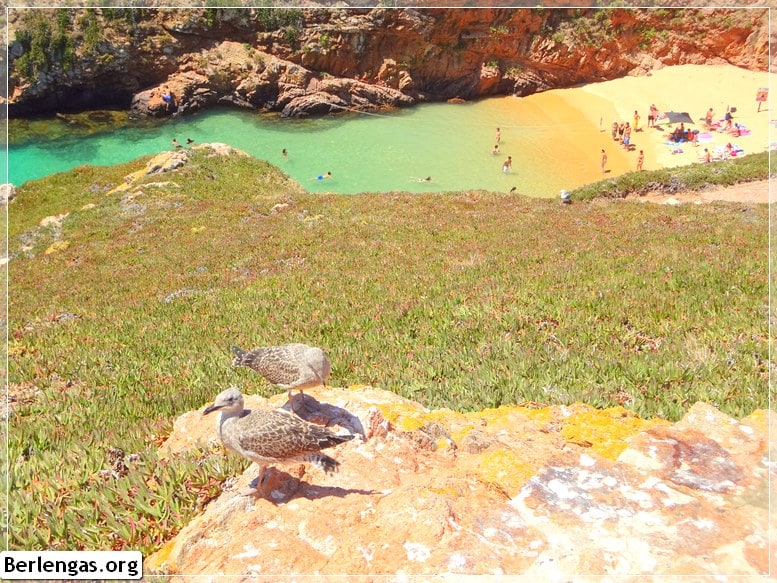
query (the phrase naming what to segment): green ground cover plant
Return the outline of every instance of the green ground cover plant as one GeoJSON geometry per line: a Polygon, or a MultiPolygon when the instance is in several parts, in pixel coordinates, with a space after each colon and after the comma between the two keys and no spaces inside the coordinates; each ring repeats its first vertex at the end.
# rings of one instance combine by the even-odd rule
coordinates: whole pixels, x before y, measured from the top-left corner
{"type": "Polygon", "coordinates": [[[571,191],[574,200],[586,200],[603,197],[622,198],[629,194],[640,195],[650,192],[662,192],[670,194],[686,190],[700,190],[711,187],[725,187],[740,183],[767,179],[769,175],[769,152],[763,152],[710,164],[698,163],[684,166],[639,172],[631,172],[609,179],[590,184],[571,191]]]}
{"type": "MultiPolygon", "coordinates": [[[[394,391],[431,407],[464,411],[514,404],[537,406],[582,401],[598,407],[623,406],[641,415],[678,420],[693,403],[706,400],[736,418],[767,406],[768,205],[730,204],[672,207],[607,199],[613,192],[600,185],[602,197],[571,204],[484,192],[358,195],[309,194],[270,164],[248,157],[212,157],[201,151],[185,166],[123,193],[108,194],[129,173],[142,167],[145,159],[113,168],[81,168],[23,185],[9,208],[9,381],[12,409],[9,422],[10,549],[156,549],[220,491],[223,480],[246,468],[246,461],[211,450],[161,461],[155,452],[178,414],[201,407],[231,383],[248,393],[272,394],[277,391],[256,376],[231,368],[230,345],[253,346],[299,341],[324,347],[332,362],[331,385],[367,384],[394,391]],[[67,214],[59,225],[40,226],[43,217],[67,214]]],[[[683,172],[705,172],[707,184],[718,171],[711,165],[683,172]]]]}

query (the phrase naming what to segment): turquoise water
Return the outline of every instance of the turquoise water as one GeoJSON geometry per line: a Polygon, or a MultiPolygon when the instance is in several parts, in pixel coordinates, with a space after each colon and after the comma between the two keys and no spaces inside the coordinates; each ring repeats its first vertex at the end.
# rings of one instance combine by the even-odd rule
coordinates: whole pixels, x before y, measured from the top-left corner
{"type": "MultiPolygon", "coordinates": [[[[310,191],[344,193],[406,191],[417,192],[483,189],[506,192],[515,186],[520,193],[535,196],[557,196],[560,188],[570,188],[588,181],[580,177],[572,184],[569,172],[560,172],[548,143],[557,141],[560,132],[568,134],[592,129],[556,123],[541,111],[517,97],[504,97],[463,104],[426,104],[386,114],[349,113],[339,116],[302,120],[286,119],[235,109],[215,109],[192,116],[170,119],[155,125],[141,124],[80,137],[70,136],[9,146],[9,182],[19,185],[26,181],[84,165],[112,165],[169,149],[173,138],[184,144],[188,137],[198,142],[223,142],[276,165],[310,191]],[[501,127],[501,153],[492,156],[496,127],[501,127]],[[502,173],[502,163],[508,154],[513,156],[513,170],[508,174],[502,173]],[[334,178],[325,181],[314,178],[331,171],[334,178]],[[415,180],[432,176],[430,183],[415,180]],[[285,147],[289,151],[286,159],[280,153],[285,147]]],[[[596,168],[589,159],[576,163],[596,168]]],[[[567,163],[574,167],[576,161],[568,158],[567,163]]],[[[567,135],[565,140],[574,140],[574,135],[567,135]]]]}

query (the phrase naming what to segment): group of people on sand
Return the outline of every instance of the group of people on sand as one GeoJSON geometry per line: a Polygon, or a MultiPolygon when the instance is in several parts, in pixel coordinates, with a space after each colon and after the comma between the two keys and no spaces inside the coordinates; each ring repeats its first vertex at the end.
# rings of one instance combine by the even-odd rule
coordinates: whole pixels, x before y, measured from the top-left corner
{"type": "MultiPolygon", "coordinates": [[[[606,152],[603,147],[601,150],[601,165],[602,175],[610,171],[606,167],[608,159],[606,152]]],[[[643,171],[644,159],[644,151],[639,149],[636,165],[636,171],[643,171]]]]}
{"type": "Polygon", "coordinates": [[[638,131],[639,115],[636,110],[635,112],[632,126],[630,122],[623,122],[613,121],[611,131],[612,139],[622,145],[627,151],[633,149],[631,142],[632,132],[634,131],[638,131]]]}
{"type": "MultiPolygon", "coordinates": [[[[611,128],[611,136],[613,140],[621,145],[627,152],[636,151],[636,147],[632,141],[632,132],[642,132],[640,125],[641,117],[637,109],[635,110],[631,121],[613,121],[611,128]]],[[[656,127],[655,124],[661,114],[654,104],[650,104],[647,122],[647,128],[656,127]]],[[[606,150],[602,147],[600,160],[602,175],[610,171],[606,168],[608,160],[606,150]]],[[[645,155],[643,150],[639,150],[636,163],[636,171],[643,171],[645,155]]]]}
{"type": "Polygon", "coordinates": [[[734,122],[734,118],[733,114],[737,109],[729,106],[722,120],[715,121],[714,118],[715,117],[713,108],[710,107],[705,116],[705,130],[710,131],[724,132],[728,133],[734,137],[740,137],[745,129],[745,127],[739,124],[734,122]]]}
{"type": "Polygon", "coordinates": [[[679,143],[687,142],[697,146],[698,144],[698,130],[686,129],[683,122],[671,132],[667,136],[670,142],[679,143]]]}

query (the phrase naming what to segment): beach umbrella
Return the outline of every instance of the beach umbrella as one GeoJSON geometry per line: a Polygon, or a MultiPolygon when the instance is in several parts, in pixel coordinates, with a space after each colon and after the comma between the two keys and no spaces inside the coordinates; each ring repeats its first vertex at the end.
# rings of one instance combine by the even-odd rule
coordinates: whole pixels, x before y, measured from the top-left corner
{"type": "Polygon", "coordinates": [[[690,115],[686,112],[679,112],[669,111],[664,113],[669,123],[689,123],[693,124],[694,122],[690,115]]]}

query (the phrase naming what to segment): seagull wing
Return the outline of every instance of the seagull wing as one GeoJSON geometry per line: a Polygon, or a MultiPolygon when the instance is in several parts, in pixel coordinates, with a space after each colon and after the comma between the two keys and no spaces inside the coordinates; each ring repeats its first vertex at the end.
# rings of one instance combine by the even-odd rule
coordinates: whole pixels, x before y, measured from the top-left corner
{"type": "Polygon", "coordinates": [[[287,347],[282,346],[278,347],[258,348],[247,353],[241,358],[241,364],[250,368],[264,377],[270,382],[282,387],[291,385],[300,377],[300,367],[297,358],[287,347]]]}
{"type": "Polygon", "coordinates": [[[352,439],[353,435],[337,435],[321,426],[313,424],[279,411],[254,411],[239,420],[239,430],[235,437],[242,448],[253,452],[260,456],[273,459],[292,458],[299,455],[318,451],[352,439]]]}

